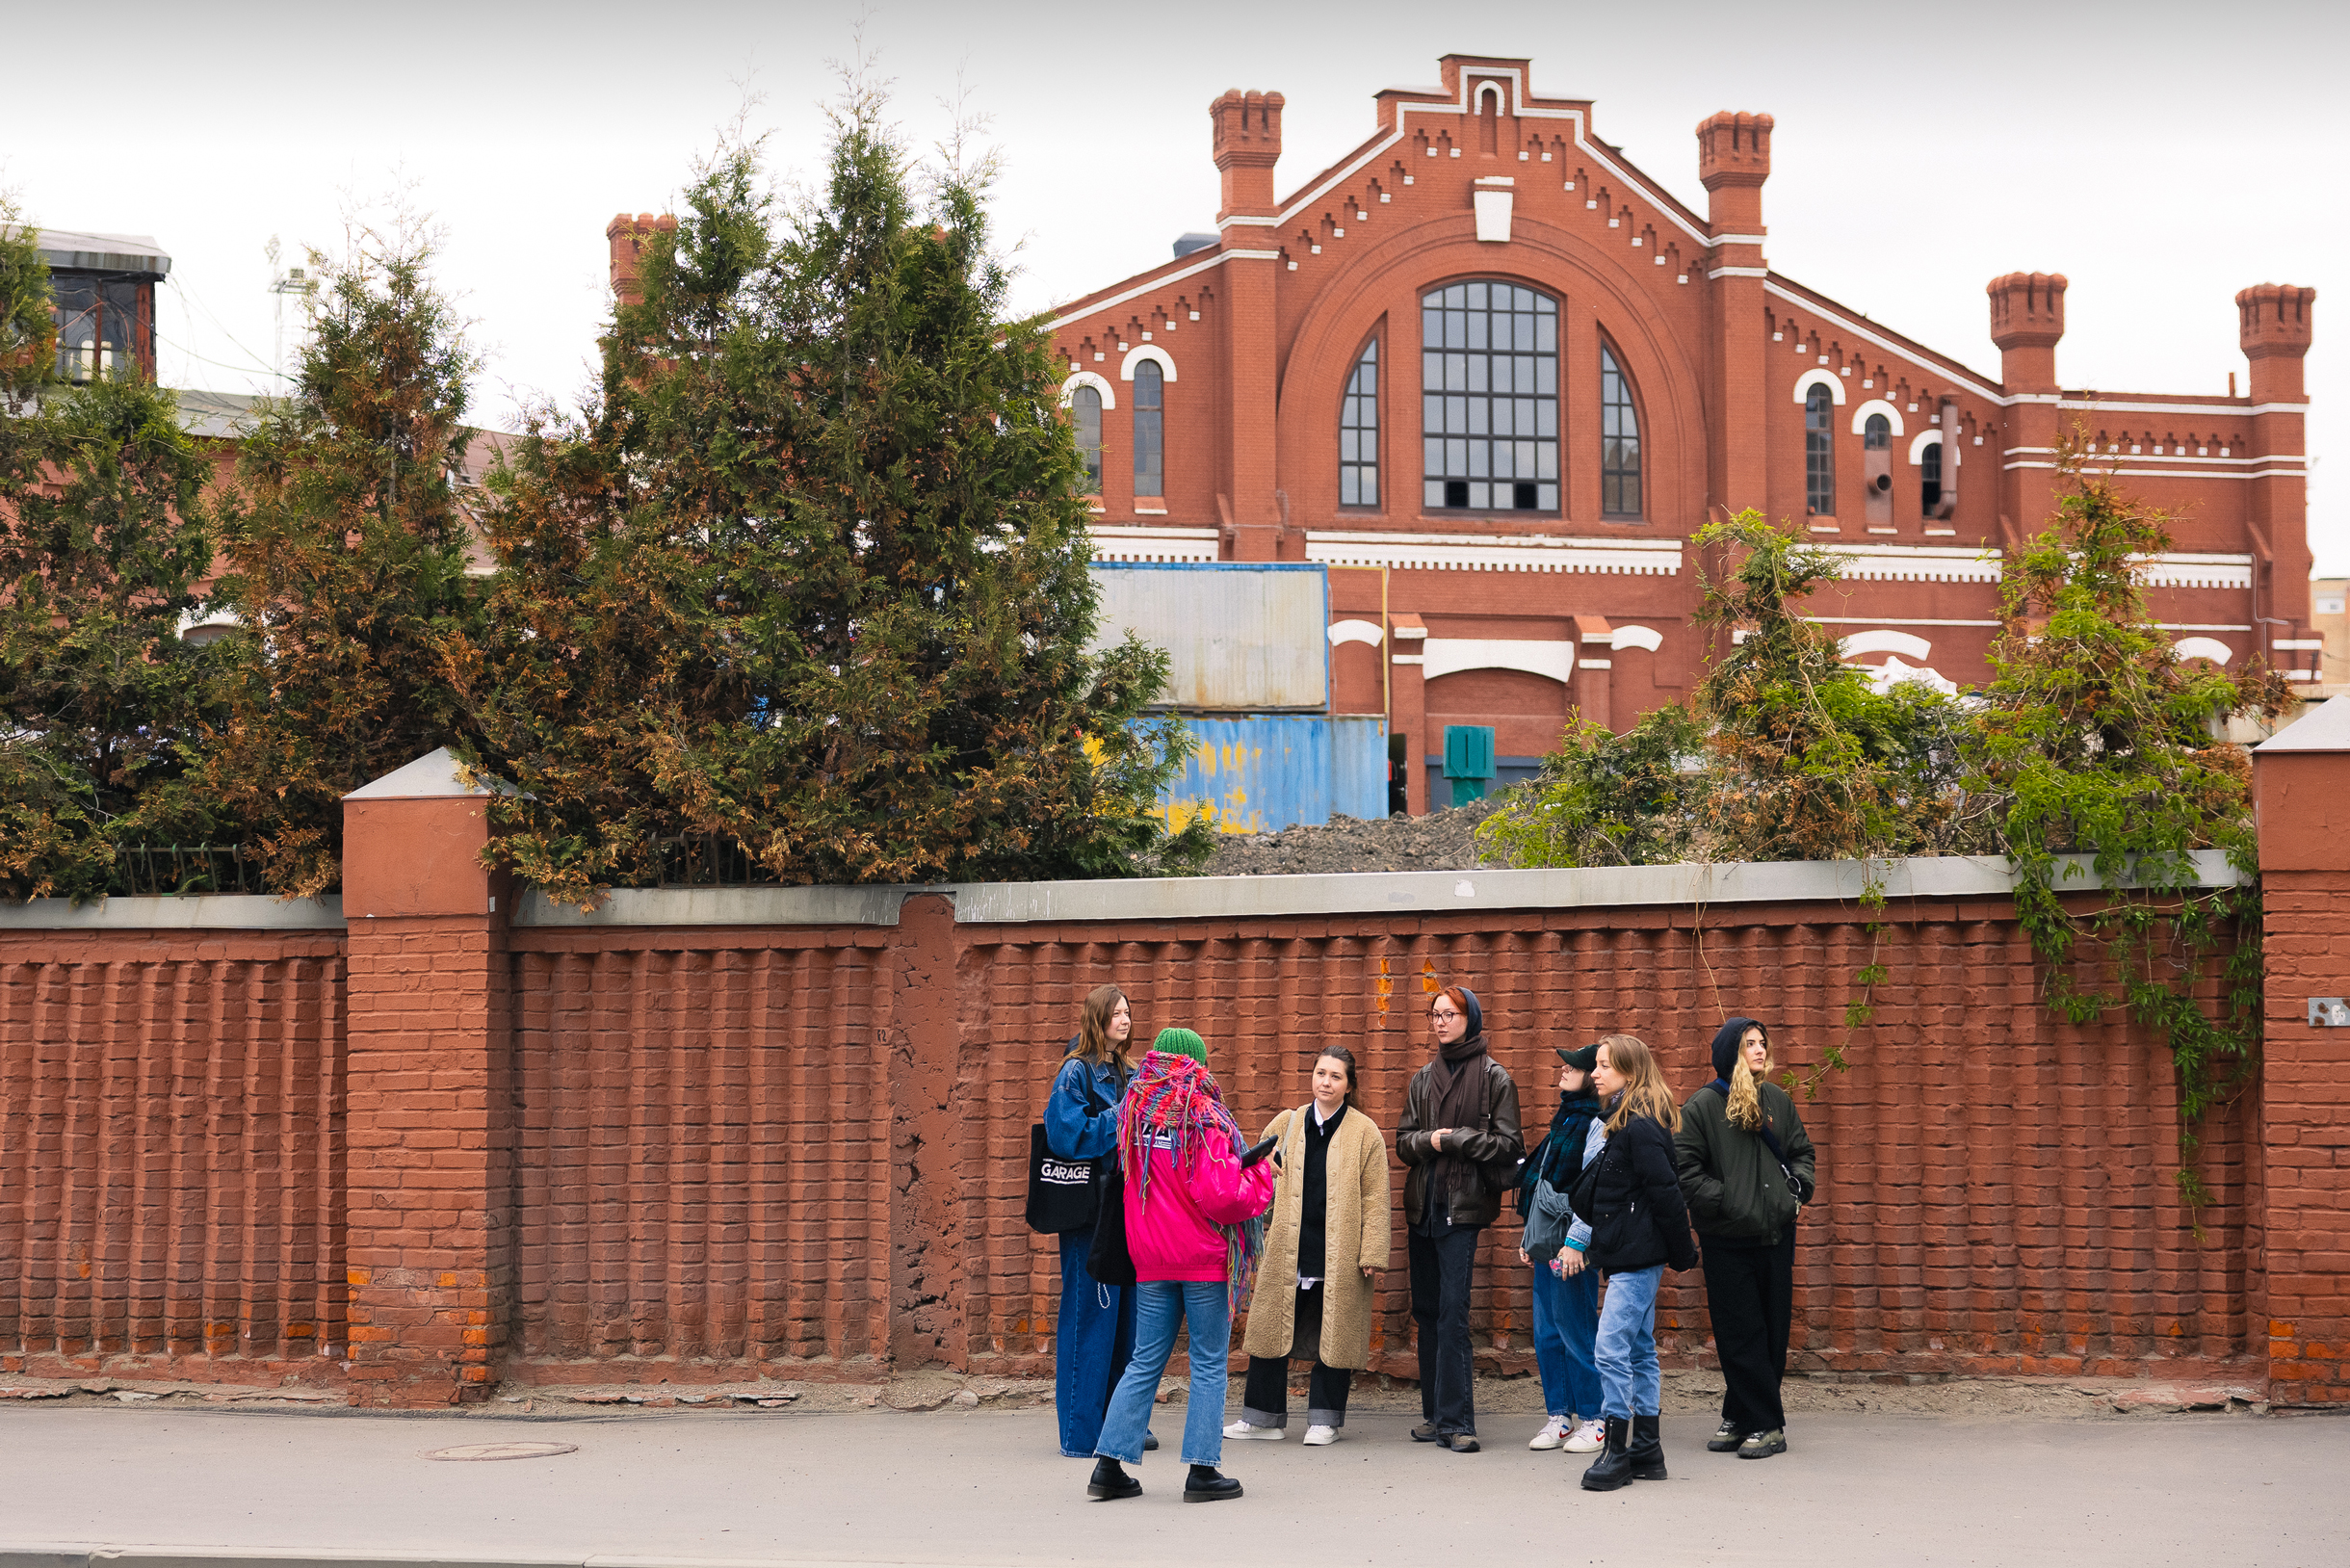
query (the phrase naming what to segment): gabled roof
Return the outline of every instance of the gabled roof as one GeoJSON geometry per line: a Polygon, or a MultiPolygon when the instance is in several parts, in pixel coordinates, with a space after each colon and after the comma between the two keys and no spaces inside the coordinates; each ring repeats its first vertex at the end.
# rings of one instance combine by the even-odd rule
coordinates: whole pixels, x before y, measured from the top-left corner
{"type": "MultiPolygon", "coordinates": [[[[171,258],[151,236],[99,233],[45,228],[35,229],[36,242],[50,268],[124,273],[160,277],[170,274],[171,258]]],[[[11,233],[22,231],[11,224],[11,233]]]]}

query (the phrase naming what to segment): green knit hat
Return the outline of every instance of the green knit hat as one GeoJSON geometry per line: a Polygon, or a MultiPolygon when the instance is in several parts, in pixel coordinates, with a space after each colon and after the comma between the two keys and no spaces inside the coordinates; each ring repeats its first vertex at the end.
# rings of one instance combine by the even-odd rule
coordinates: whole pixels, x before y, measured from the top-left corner
{"type": "Polygon", "coordinates": [[[1190,1030],[1178,1028],[1169,1028],[1161,1030],[1151,1047],[1155,1051],[1187,1057],[1204,1067],[1208,1065],[1206,1047],[1200,1035],[1190,1030]]]}

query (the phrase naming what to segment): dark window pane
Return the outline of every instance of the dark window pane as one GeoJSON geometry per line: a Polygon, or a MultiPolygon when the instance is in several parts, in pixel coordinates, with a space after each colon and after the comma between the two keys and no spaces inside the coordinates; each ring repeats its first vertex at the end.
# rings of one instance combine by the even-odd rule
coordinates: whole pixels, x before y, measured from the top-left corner
{"type": "Polygon", "coordinates": [[[1871,414],[1865,424],[1865,448],[1869,451],[1885,450],[1890,446],[1891,425],[1884,414],[1871,414]]]}
{"type": "MultiPolygon", "coordinates": [[[[1376,341],[1367,346],[1349,375],[1341,419],[1341,505],[1377,505],[1377,405],[1376,341]]],[[[1441,399],[1427,398],[1423,401],[1432,411],[1441,399]]]]}
{"type": "Polygon", "coordinates": [[[1084,464],[1087,494],[1099,494],[1102,483],[1102,425],[1103,404],[1099,389],[1082,384],[1072,394],[1071,405],[1075,437],[1084,464]]]}
{"type": "Polygon", "coordinates": [[[1134,404],[1134,493],[1138,497],[1159,497],[1164,494],[1163,457],[1162,372],[1157,362],[1145,359],[1136,366],[1134,404]]]}
{"type": "Polygon", "coordinates": [[[1806,400],[1806,467],[1808,514],[1815,516],[1835,516],[1835,492],[1832,437],[1833,397],[1828,387],[1816,383],[1810,388],[1806,400]]]}
{"type": "Polygon", "coordinates": [[[1603,515],[1630,519],[1642,516],[1642,470],[1637,413],[1627,379],[1608,348],[1602,347],[1601,387],[1603,410],[1602,481],[1603,515]]]}

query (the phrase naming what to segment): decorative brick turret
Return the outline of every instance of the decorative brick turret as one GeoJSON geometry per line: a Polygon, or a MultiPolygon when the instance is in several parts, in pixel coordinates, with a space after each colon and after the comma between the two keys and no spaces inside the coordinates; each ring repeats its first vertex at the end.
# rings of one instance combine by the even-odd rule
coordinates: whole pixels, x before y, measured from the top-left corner
{"type": "Polygon", "coordinates": [[[1281,150],[1281,118],[1285,99],[1281,93],[1230,90],[1211,103],[1214,159],[1222,178],[1220,219],[1238,216],[1270,218],[1275,211],[1273,170],[1281,150]]]}
{"type": "Polygon", "coordinates": [[[2014,273],[1996,278],[1988,286],[1992,340],[2002,351],[2002,380],[2007,391],[2054,391],[2057,387],[2054,367],[2054,349],[2064,332],[2064,296],[2069,282],[2062,274],[2014,273]]]}
{"type": "Polygon", "coordinates": [[[1770,138],[1774,123],[1772,116],[1724,111],[1709,118],[1697,127],[1701,181],[1710,195],[1710,219],[1715,233],[1761,233],[1761,191],[1770,171],[1770,138]]]}
{"type": "Polygon", "coordinates": [[[656,232],[675,230],[676,222],[674,216],[618,213],[608,224],[606,231],[610,254],[610,284],[620,304],[635,304],[642,301],[638,280],[642,249],[656,232]]]}
{"type": "Polygon", "coordinates": [[[2255,404],[2300,401],[2304,395],[2302,361],[2311,347],[2315,289],[2302,286],[2266,283],[2240,291],[2234,298],[2239,311],[2239,343],[2251,366],[2250,394],[2255,404]]]}

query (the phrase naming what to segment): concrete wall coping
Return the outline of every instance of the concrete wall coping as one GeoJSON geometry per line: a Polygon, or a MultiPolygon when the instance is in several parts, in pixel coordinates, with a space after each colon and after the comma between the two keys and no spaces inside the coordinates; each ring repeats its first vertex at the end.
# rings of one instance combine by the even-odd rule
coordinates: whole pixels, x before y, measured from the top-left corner
{"type": "MultiPolygon", "coordinates": [[[[1770,862],[1537,870],[1277,875],[902,886],[614,890],[593,912],[552,902],[537,889],[524,890],[513,923],[518,927],[561,928],[727,926],[806,926],[896,927],[906,897],[927,892],[952,898],[958,925],[1152,921],[1780,902],[1856,902],[1863,895],[1869,868],[1863,862],[1770,862]]],[[[118,897],[80,906],[57,898],[0,907],[0,930],[45,929],[342,930],[346,924],[340,895],[289,902],[267,896],[201,895],[182,897],[118,897]]],[[[1911,858],[1878,864],[1888,899],[1995,897],[2012,893],[2013,878],[2002,856],[1911,858]]],[[[2191,855],[2200,886],[2230,886],[2244,880],[2219,850],[2202,850],[2191,855]]],[[[2060,856],[2062,891],[2100,889],[2087,856],[2060,856]]]]}
{"type": "MultiPolygon", "coordinates": [[[[896,926],[905,897],[928,892],[952,897],[960,925],[1339,916],[1365,914],[1859,901],[1870,868],[1863,862],[1773,862],[1540,870],[1276,875],[877,887],[614,890],[592,913],[552,904],[534,889],[521,900],[515,924],[524,927],[780,926],[814,925],[896,926]]],[[[1889,899],[2005,896],[2015,884],[2003,856],[1915,858],[1877,863],[1889,899]]],[[[2198,886],[2228,886],[2243,880],[2219,850],[2193,854],[2198,886]]],[[[2101,886],[2087,856],[2061,856],[2060,886],[2065,891],[2095,891],[2101,886]]]]}
{"type": "Polygon", "coordinates": [[[163,929],[231,930],[345,930],[341,895],[288,901],[265,895],[118,896],[79,906],[65,899],[39,899],[19,905],[0,904],[0,931],[22,929],[105,930],[163,929]]]}

